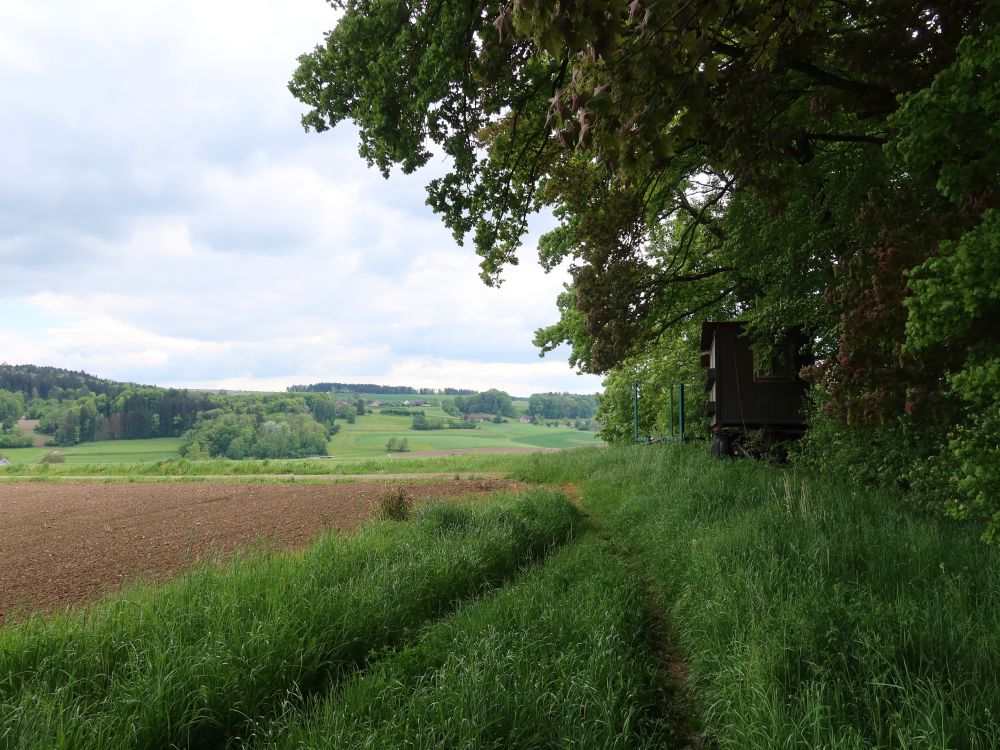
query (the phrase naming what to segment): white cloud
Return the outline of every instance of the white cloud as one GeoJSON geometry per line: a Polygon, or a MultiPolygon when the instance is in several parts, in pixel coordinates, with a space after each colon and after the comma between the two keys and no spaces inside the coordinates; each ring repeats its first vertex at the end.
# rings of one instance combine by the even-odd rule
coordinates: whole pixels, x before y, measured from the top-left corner
{"type": "Polygon", "coordinates": [[[533,329],[553,322],[564,273],[541,274],[529,252],[499,291],[482,286],[473,250],[460,247],[423,202],[424,173],[384,180],[359,160],[354,132],[348,125],[321,136],[303,133],[297,119],[302,109],[284,88],[299,55],[319,42],[336,17],[322,0],[274,3],[267,0],[77,1],[38,3],[10,0],[0,7],[0,185],[1,359],[86,369],[104,377],[210,387],[275,387],[321,380],[358,380],[412,385],[594,391],[599,379],[576,377],[557,353],[539,361],[530,341],[533,329]]]}

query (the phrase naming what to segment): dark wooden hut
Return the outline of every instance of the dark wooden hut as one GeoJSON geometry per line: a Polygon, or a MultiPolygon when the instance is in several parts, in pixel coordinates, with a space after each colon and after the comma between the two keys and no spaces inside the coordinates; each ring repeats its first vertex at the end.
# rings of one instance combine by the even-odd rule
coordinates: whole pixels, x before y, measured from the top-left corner
{"type": "Polygon", "coordinates": [[[715,450],[720,453],[742,452],[742,445],[751,432],[765,432],[770,438],[781,439],[800,436],[805,430],[803,403],[807,385],[799,376],[800,367],[811,363],[811,359],[801,353],[806,341],[800,333],[791,333],[774,350],[765,363],[758,357],[742,322],[712,322],[703,324],[701,337],[702,364],[707,370],[706,389],[709,393],[706,408],[714,438],[715,450]]]}

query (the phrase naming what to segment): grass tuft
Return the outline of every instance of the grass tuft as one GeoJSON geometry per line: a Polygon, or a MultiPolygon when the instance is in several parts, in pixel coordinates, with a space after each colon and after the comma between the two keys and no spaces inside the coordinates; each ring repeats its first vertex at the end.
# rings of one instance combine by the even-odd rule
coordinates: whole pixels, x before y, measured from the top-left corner
{"type": "Polygon", "coordinates": [[[375,516],[382,520],[402,522],[409,519],[412,511],[412,500],[407,496],[405,488],[401,486],[384,491],[378,500],[375,516]]]}

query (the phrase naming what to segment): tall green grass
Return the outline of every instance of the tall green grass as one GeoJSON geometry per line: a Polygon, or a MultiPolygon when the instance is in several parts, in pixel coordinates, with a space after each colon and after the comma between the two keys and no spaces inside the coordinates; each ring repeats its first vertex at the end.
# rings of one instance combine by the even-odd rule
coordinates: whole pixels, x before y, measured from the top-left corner
{"type": "Polygon", "coordinates": [[[134,463],[50,464],[21,464],[0,468],[0,477],[23,477],[56,478],[61,476],[134,477],[203,477],[207,476],[300,475],[421,473],[482,472],[505,472],[520,465],[521,460],[530,457],[522,455],[483,454],[467,454],[458,456],[414,458],[390,458],[385,456],[363,459],[335,460],[330,459],[246,460],[215,459],[192,461],[183,458],[134,463]]]}
{"type": "Polygon", "coordinates": [[[524,478],[560,482],[583,479],[584,502],[611,526],[618,542],[634,551],[662,591],[663,602],[685,657],[706,730],[721,747],[738,748],[995,748],[1000,732],[1000,550],[982,545],[977,529],[911,513],[901,497],[752,463],[712,459],[702,447],[671,445],[532,456],[523,465],[524,478]]]}
{"type": "Polygon", "coordinates": [[[418,639],[373,664],[303,716],[297,712],[262,730],[265,737],[252,745],[259,750],[322,748],[435,748],[442,747],[497,748],[517,747],[642,748],[678,746],[663,713],[665,697],[655,670],[656,657],[647,640],[649,625],[643,593],[610,544],[590,534],[554,555],[513,583],[427,628],[418,639]]]}
{"type": "Polygon", "coordinates": [[[898,496],[757,464],[712,459],[701,446],[668,445],[501,457],[470,457],[532,481],[582,484],[584,504],[630,556],[632,577],[606,545],[589,536],[515,584],[434,625],[432,621],[491,585],[501,582],[572,534],[577,519],[566,502],[543,493],[475,512],[464,506],[432,506],[414,523],[372,525],[357,537],[329,539],[302,556],[256,556],[225,569],[206,569],[170,586],[136,592],[84,613],[0,629],[0,747],[198,747],[250,740],[275,746],[529,746],[629,747],[669,739],[653,708],[658,698],[636,577],[651,578],[676,646],[687,661],[697,725],[721,748],[993,748],[1000,729],[1000,552],[978,542],[978,529],[912,513],[898,496]]]}
{"type": "Polygon", "coordinates": [[[518,573],[523,566],[571,537],[578,514],[558,493],[535,491],[479,508],[452,505],[430,506],[416,522],[372,524],[353,536],[327,536],[301,555],[256,554],[223,567],[206,567],[170,585],[135,589],[81,613],[29,621],[0,629],[0,748],[142,748],[218,746],[241,734],[243,730],[350,673],[375,649],[396,643],[417,626],[518,573]]]}

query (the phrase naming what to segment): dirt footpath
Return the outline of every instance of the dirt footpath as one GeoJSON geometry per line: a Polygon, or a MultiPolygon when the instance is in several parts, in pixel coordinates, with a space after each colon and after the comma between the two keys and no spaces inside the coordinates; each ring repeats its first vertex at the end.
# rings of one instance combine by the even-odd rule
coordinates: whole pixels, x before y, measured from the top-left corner
{"type": "MultiPolygon", "coordinates": [[[[270,548],[304,547],[316,534],[330,528],[351,529],[370,518],[379,499],[392,485],[385,482],[361,482],[346,484],[295,484],[199,483],[122,484],[21,482],[0,484],[0,623],[13,610],[22,613],[37,609],[52,610],[95,598],[135,578],[165,579],[189,567],[198,559],[211,554],[225,555],[237,548],[262,542],[270,548]]],[[[491,479],[405,484],[405,493],[416,501],[489,492],[513,485],[505,480],[491,479]]]]}

